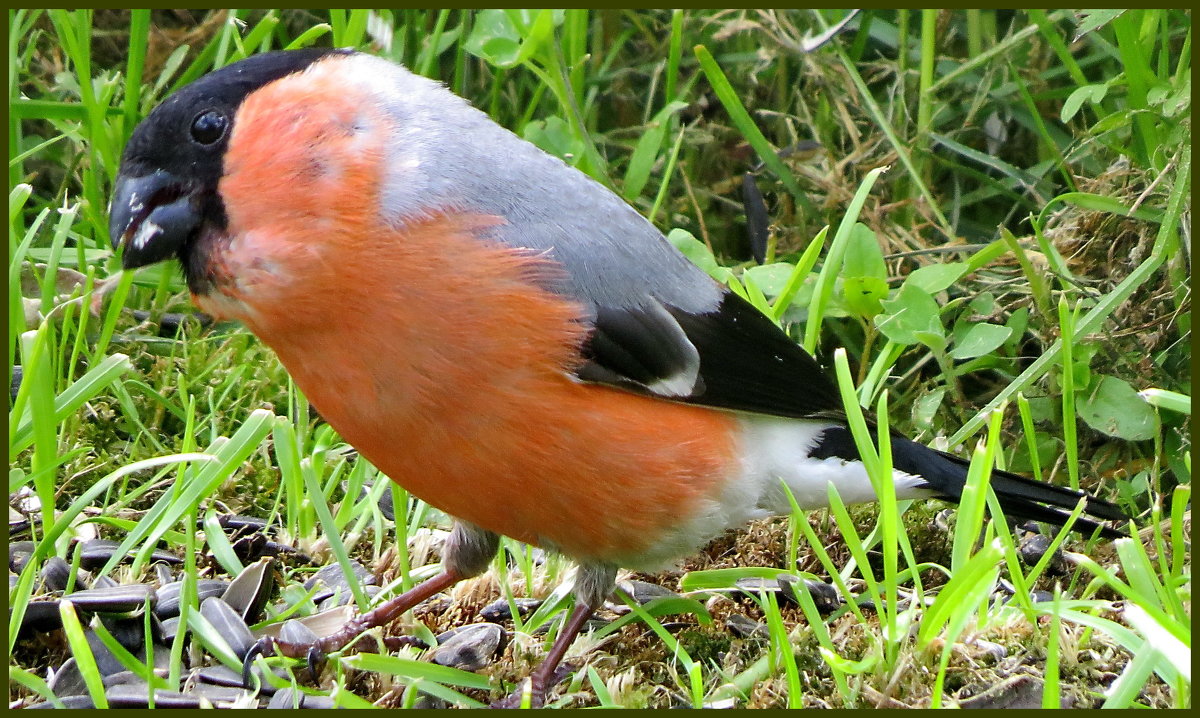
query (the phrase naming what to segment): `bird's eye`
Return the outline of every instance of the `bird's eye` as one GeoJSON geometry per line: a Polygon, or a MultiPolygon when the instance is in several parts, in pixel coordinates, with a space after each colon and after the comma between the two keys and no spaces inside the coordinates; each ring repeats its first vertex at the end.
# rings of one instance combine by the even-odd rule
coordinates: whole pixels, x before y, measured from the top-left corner
{"type": "Polygon", "coordinates": [[[228,124],[227,118],[221,113],[215,110],[207,110],[196,116],[192,123],[190,131],[193,139],[197,142],[204,145],[211,145],[220,140],[225,134],[228,124]]]}

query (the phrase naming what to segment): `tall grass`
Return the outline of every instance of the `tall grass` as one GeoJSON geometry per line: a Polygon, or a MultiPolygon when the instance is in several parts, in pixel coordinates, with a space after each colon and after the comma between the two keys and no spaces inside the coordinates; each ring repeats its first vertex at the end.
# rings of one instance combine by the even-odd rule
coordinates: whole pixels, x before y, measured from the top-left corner
{"type": "MultiPolygon", "coordinates": [[[[138,121],[170,92],[213,69],[255,53],[315,44],[359,47],[440,79],[507,127],[607,184],[661,227],[688,256],[749,299],[821,357],[834,355],[848,410],[870,406],[897,428],[951,448],[972,447],[972,492],[949,539],[928,535],[925,507],[886,499],[874,514],[833,504],[831,514],[792,516],[790,554],[822,572],[805,575],[872,598],[877,615],[852,602],[824,618],[803,590],[795,608],[762,593],[734,600],[763,616],[770,639],[715,653],[662,627],[663,610],[684,614],[702,637],[720,633],[697,600],[635,606],[603,649],[616,657],[578,671],[561,703],[718,705],[882,705],[902,697],[916,705],[949,705],[970,694],[969,677],[996,679],[961,656],[985,635],[1045,659],[1047,705],[1066,695],[1079,705],[1190,706],[1190,559],[1185,552],[1190,494],[1190,15],[1183,11],[864,11],[820,43],[812,41],[846,18],[837,11],[338,10],[109,11],[9,10],[9,365],[10,503],[24,514],[37,549],[10,595],[10,698],[50,693],[15,631],[46,559],[73,555],[73,540],[94,524],[136,555],[133,565],[98,572],[142,577],[149,552],[163,544],[189,556],[188,575],[196,578],[196,552],[214,552],[228,571],[240,564],[195,528],[223,509],[271,517],[301,547],[337,561],[377,561],[447,518],[383,479],[321,423],[270,353],[238,328],[187,323],[159,337],[163,314],[189,311],[184,285],[173,266],[119,273],[107,234],[106,209],[123,144],[138,121]],[[1119,498],[1144,532],[1116,543],[1115,557],[1089,558],[1074,540],[1056,534],[1054,546],[1074,547],[1069,575],[1048,579],[1045,564],[1024,566],[986,488],[987,467],[996,464],[1119,498]],[[752,262],[740,188],[749,172],[771,221],[767,264],[752,262]],[[659,661],[638,676],[663,690],[633,691],[619,677],[643,656],[630,623],[658,635],[659,661]],[[1119,655],[1112,663],[1081,667],[1062,640],[1083,626],[1077,645],[1119,655]],[[1120,674],[1108,689],[1086,680],[1091,669],[1120,674]],[[383,491],[395,491],[395,522],[377,509],[383,491]],[[1017,590],[1009,604],[992,600],[1002,580],[1017,590]],[[1037,586],[1054,588],[1053,602],[1030,601],[1037,586]]],[[[460,706],[480,706],[503,688],[478,676],[436,669],[413,654],[340,656],[332,693],[357,706],[343,669],[373,671],[407,687],[406,705],[420,693],[460,706]]],[[[795,568],[730,567],[707,556],[680,586],[700,598],[744,594],[733,581],[795,568]]],[[[104,701],[76,618],[64,603],[65,636],[97,703],[104,701]]],[[[565,599],[562,591],[515,628],[531,651],[565,599]]],[[[528,560],[504,585],[503,595],[549,591],[528,560]]],[[[400,549],[397,579],[384,592],[401,591],[436,568],[412,565],[400,549]]],[[[887,442],[871,475],[887,477],[887,442]]]]}

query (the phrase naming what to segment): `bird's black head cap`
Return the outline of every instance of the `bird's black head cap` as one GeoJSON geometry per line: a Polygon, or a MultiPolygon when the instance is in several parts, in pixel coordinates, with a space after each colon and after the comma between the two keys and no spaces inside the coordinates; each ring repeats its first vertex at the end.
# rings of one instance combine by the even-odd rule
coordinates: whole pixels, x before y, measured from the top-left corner
{"type": "Polygon", "coordinates": [[[278,79],[302,70],[327,55],[345,51],[323,48],[307,48],[297,50],[272,52],[253,56],[205,75],[174,93],[150,113],[134,132],[125,148],[122,158],[122,175],[136,176],[163,169],[177,176],[187,176],[205,182],[214,182],[220,178],[221,161],[237,110],[248,95],[278,79]]]}
{"type": "MultiPolygon", "coordinates": [[[[125,243],[124,267],[133,268],[178,256],[188,270],[191,245],[203,227],[225,228],[225,211],[216,191],[223,172],[223,160],[239,107],[250,94],[277,80],[300,71],[331,54],[350,54],[352,50],[313,48],[258,54],[210,73],[177,91],[151,112],[134,131],[122,155],[121,168],[114,191],[110,217],[110,236],[115,247],[125,243]]],[[[189,270],[189,283],[196,279],[189,270]]]]}

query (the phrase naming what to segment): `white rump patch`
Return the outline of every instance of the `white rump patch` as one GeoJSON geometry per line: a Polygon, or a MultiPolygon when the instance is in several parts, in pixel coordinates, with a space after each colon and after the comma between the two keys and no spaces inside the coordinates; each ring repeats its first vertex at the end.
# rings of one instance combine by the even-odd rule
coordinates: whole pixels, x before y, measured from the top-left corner
{"type": "MultiPolygon", "coordinates": [[[[828,421],[792,419],[740,414],[738,421],[742,429],[739,450],[741,456],[740,471],[725,484],[720,494],[714,497],[695,515],[662,538],[652,551],[621,564],[630,568],[655,569],[670,565],[680,557],[689,555],[726,530],[738,528],[755,519],[790,513],[791,507],[782,485],[787,485],[800,508],[808,510],[828,507],[828,485],[835,485],[844,504],[875,502],[876,497],[863,463],[836,458],[815,459],[810,456],[822,431],[838,425],[828,421]]],[[[897,497],[903,499],[933,496],[933,492],[918,487],[925,483],[921,477],[898,471],[893,471],[897,497]]]]}
{"type": "MultiPolygon", "coordinates": [[[[786,484],[799,506],[805,510],[828,507],[828,485],[835,485],[844,504],[875,502],[877,497],[862,462],[833,457],[819,459],[810,457],[821,434],[826,430],[839,425],[827,421],[745,416],[742,420],[745,451],[743,463],[748,481],[759,483],[759,505],[776,513],[790,512],[790,505],[780,483],[786,484]]],[[[917,488],[925,483],[922,477],[895,470],[893,476],[898,498],[914,498],[930,496],[932,491],[917,488]]]]}

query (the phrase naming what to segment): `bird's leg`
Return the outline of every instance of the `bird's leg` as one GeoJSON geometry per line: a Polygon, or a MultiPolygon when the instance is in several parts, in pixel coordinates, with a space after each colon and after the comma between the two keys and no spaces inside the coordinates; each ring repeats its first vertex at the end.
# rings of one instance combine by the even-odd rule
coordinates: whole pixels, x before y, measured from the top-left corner
{"type": "Polygon", "coordinates": [[[435,594],[452,586],[459,581],[483,573],[498,548],[499,536],[469,524],[457,521],[443,548],[443,572],[419,584],[406,592],[347,622],[338,631],[308,643],[294,643],[265,637],[247,656],[244,667],[246,671],[257,654],[269,655],[274,652],[296,658],[308,656],[311,664],[315,656],[343,648],[369,629],[387,625],[409,610],[435,594]]]}
{"type": "MultiPolygon", "coordinates": [[[[554,678],[554,674],[567,650],[592,615],[594,608],[578,601],[576,606],[555,640],[550,650],[542,662],[530,675],[530,705],[537,709],[544,705],[546,692],[557,682],[554,678]]],[[[520,691],[513,695],[520,696],[520,691]]]]}
{"type": "MultiPolygon", "coordinates": [[[[539,708],[544,705],[546,693],[559,679],[555,673],[565,654],[594,612],[611,592],[615,584],[615,567],[605,564],[586,564],[579,567],[575,588],[576,604],[541,664],[531,672],[529,677],[530,707],[539,708]]],[[[512,694],[492,705],[492,708],[520,708],[524,691],[519,689],[512,694]]]]}
{"type": "Polygon", "coordinates": [[[311,673],[315,676],[319,674],[319,667],[325,654],[342,648],[352,642],[369,629],[386,625],[431,596],[453,585],[465,577],[451,567],[441,573],[419,584],[408,591],[387,601],[374,609],[348,621],[337,631],[309,642],[294,642],[268,636],[261,637],[251,648],[243,659],[242,676],[244,686],[251,686],[251,669],[257,656],[278,654],[293,658],[306,658],[311,673]]]}
{"type": "Polygon", "coordinates": [[[375,608],[348,621],[337,630],[310,643],[290,643],[275,639],[275,645],[278,652],[289,657],[303,657],[314,649],[322,653],[335,651],[347,645],[367,630],[388,625],[409,610],[436,594],[452,586],[464,578],[454,570],[446,570],[398,596],[393,597],[375,608]]]}

